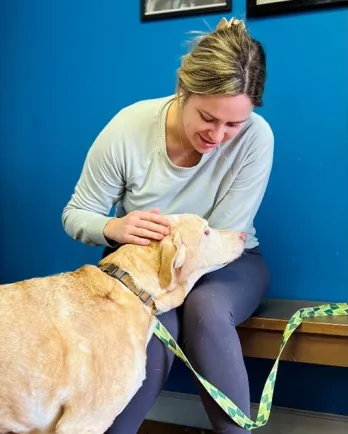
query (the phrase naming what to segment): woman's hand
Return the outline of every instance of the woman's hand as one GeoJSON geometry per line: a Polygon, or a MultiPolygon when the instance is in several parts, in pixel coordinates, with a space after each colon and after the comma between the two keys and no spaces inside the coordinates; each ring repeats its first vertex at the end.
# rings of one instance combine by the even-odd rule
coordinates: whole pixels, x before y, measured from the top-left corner
{"type": "Polygon", "coordinates": [[[164,236],[170,233],[169,227],[170,225],[170,221],[159,215],[159,211],[157,208],[150,211],[133,211],[121,218],[116,218],[109,221],[104,229],[104,235],[107,239],[115,241],[122,244],[135,244],[143,246],[149,245],[151,240],[161,240],[164,236]]]}

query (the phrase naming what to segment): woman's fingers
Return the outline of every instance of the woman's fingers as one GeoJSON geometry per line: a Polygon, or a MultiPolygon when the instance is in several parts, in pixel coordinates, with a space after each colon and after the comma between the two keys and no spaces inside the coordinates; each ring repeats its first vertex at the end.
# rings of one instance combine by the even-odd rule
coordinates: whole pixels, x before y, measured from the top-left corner
{"type": "Polygon", "coordinates": [[[125,243],[132,244],[134,244],[142,246],[147,246],[149,245],[151,241],[148,239],[138,237],[134,235],[127,235],[129,236],[125,237],[125,243]]]}
{"type": "Polygon", "coordinates": [[[154,231],[153,231],[143,228],[136,227],[132,232],[132,235],[142,238],[144,238],[156,240],[160,240],[163,238],[164,234],[154,231]]]}
{"type": "Polygon", "coordinates": [[[161,240],[166,235],[170,234],[170,221],[159,214],[159,209],[155,208],[149,211],[133,211],[123,218],[124,222],[123,231],[124,242],[140,245],[148,245],[151,240],[161,240]]]}
{"type": "Polygon", "coordinates": [[[152,212],[140,211],[138,215],[138,217],[142,220],[148,221],[153,223],[167,227],[171,226],[170,225],[170,221],[164,217],[160,215],[155,212],[152,212]]]}
{"type": "Polygon", "coordinates": [[[155,223],[145,220],[140,220],[137,226],[139,228],[144,229],[150,232],[154,233],[158,233],[164,235],[168,235],[170,232],[168,227],[160,224],[155,223]]]}

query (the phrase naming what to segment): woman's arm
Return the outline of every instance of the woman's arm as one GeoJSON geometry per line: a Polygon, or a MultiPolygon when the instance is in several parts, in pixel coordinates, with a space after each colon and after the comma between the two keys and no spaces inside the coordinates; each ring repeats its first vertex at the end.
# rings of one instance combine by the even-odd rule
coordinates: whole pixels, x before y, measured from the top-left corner
{"type": "Polygon", "coordinates": [[[110,209],[122,199],[129,174],[130,160],[135,148],[126,140],[127,134],[127,116],[118,115],[107,125],[97,138],[87,154],[80,177],[70,200],[64,209],[62,215],[62,221],[65,231],[73,238],[87,244],[96,246],[103,245],[112,246],[119,243],[131,243],[141,245],[148,245],[151,239],[160,240],[168,233],[170,222],[160,215],[160,210],[139,211],[135,210],[121,218],[109,217],[110,209]]]}
{"type": "Polygon", "coordinates": [[[103,233],[105,225],[114,217],[109,217],[110,210],[121,198],[123,194],[125,186],[125,182],[123,170],[125,156],[124,153],[123,138],[121,134],[115,132],[111,124],[108,124],[97,138],[88,152],[83,167],[82,172],[78,181],[71,199],[65,207],[62,214],[62,223],[65,231],[73,238],[86,244],[95,245],[109,245],[103,233]]]}

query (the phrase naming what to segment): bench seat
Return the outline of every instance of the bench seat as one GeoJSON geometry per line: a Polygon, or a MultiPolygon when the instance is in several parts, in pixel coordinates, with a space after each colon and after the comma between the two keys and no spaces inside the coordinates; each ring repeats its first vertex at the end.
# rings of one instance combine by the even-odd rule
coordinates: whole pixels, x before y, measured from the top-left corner
{"type": "MultiPolygon", "coordinates": [[[[332,366],[348,367],[348,316],[330,316],[326,317],[305,318],[302,323],[291,336],[281,355],[281,360],[332,366]]],[[[277,299],[265,299],[255,313],[247,320],[238,326],[238,332],[241,342],[244,356],[256,358],[274,359],[278,356],[284,330],[292,315],[301,308],[317,306],[329,302],[277,299]]]]}

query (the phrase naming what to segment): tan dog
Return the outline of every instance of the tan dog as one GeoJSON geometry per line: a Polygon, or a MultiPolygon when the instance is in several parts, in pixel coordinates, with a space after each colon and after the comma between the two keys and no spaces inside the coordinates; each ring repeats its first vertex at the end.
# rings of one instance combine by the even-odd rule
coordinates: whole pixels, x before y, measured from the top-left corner
{"type": "Polygon", "coordinates": [[[202,275],[239,257],[244,249],[245,234],[237,231],[218,231],[209,228],[206,221],[195,215],[166,216],[171,220],[171,233],[160,242],[154,242],[148,247],[126,245],[102,260],[98,267],[87,265],[74,271],[0,286],[0,433],[12,433],[100,434],[104,433],[138,390],[145,378],[146,352],[147,343],[152,335],[155,323],[154,313],[161,313],[181,305],[194,284],[202,275]],[[123,271],[127,272],[121,279],[124,283],[109,274],[115,273],[119,278],[123,271]]]}

